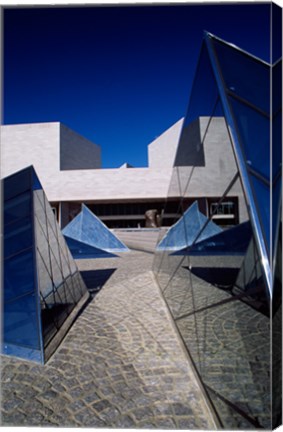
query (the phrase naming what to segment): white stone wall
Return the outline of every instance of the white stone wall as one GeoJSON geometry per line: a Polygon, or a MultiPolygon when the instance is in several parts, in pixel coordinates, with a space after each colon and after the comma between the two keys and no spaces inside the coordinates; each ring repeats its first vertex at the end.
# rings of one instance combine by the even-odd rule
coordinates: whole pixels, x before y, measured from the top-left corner
{"type": "Polygon", "coordinates": [[[60,123],[60,169],[63,170],[88,169],[96,169],[101,168],[101,150],[99,146],[83,137],[75,132],[64,125],[60,123]]]}
{"type": "Polygon", "coordinates": [[[5,177],[28,166],[33,165],[40,179],[43,183],[48,182],[48,178],[57,174],[60,168],[59,163],[59,155],[60,147],[59,143],[60,129],[60,123],[55,122],[53,123],[46,123],[24,124],[9,125],[1,126],[1,178],[5,177]]]}
{"type": "MultiPolygon", "coordinates": [[[[90,143],[63,126],[63,131],[60,135],[60,123],[41,123],[37,124],[5,125],[1,127],[1,174],[2,178],[28,166],[33,165],[38,175],[49,201],[79,201],[127,199],[141,199],[166,197],[171,175],[168,169],[137,168],[127,169],[74,169],[76,162],[72,160],[67,150],[85,147],[84,152],[85,156],[81,157],[80,164],[87,154],[87,150],[90,143]],[[70,170],[60,170],[60,136],[63,137],[63,158],[65,158],[64,166],[71,166],[70,170]]],[[[90,144],[94,146],[90,153],[93,157],[98,154],[96,144],[90,144]]]]}
{"type": "Polygon", "coordinates": [[[171,175],[167,169],[136,168],[130,169],[77,170],[73,171],[61,171],[56,174],[43,183],[49,201],[74,201],[78,200],[87,201],[106,201],[117,200],[159,198],[166,197],[171,175]]]}
{"type": "Polygon", "coordinates": [[[154,168],[173,167],[176,152],[183,122],[183,118],[178,121],[161,135],[158,138],[148,145],[148,161],[149,167],[154,168]]]}

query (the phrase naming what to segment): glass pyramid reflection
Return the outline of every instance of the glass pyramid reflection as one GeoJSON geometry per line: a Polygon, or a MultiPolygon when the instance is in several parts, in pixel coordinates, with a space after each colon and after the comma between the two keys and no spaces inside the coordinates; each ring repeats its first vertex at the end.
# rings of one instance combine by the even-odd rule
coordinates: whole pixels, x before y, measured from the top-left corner
{"type": "Polygon", "coordinates": [[[240,224],[235,226],[229,229],[224,230],[217,234],[209,237],[201,241],[198,241],[190,247],[188,247],[174,253],[172,255],[210,255],[244,255],[246,252],[248,247],[251,240],[252,234],[251,226],[249,221],[240,224]]]}
{"type": "Polygon", "coordinates": [[[72,253],[75,258],[83,258],[90,257],[95,258],[115,256],[113,252],[128,252],[129,250],[106,226],[103,222],[90,211],[87,206],[83,205],[80,213],[64,228],[62,232],[72,253]]]}
{"type": "Polygon", "coordinates": [[[1,346],[1,353],[42,363],[46,361],[55,350],[71,325],[80,309],[89,298],[89,294],[55,219],[54,215],[39,181],[33,167],[29,167],[3,179],[4,207],[4,278],[3,301],[3,335],[1,346]]]}
{"type": "Polygon", "coordinates": [[[158,251],[167,250],[179,250],[191,246],[197,237],[197,243],[205,239],[221,232],[221,228],[211,221],[199,211],[198,204],[196,200],[186,211],[183,215],[168,231],[156,248],[158,251]]]}

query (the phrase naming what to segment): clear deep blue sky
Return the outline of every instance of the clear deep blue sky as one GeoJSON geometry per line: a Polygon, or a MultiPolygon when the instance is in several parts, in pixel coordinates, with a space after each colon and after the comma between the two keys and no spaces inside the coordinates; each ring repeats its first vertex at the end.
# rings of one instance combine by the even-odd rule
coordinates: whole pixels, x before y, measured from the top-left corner
{"type": "Polygon", "coordinates": [[[118,167],[126,161],[135,166],[147,166],[147,145],[185,114],[204,31],[208,31],[250,52],[266,61],[270,61],[270,4],[201,4],[142,6],[39,8],[16,8],[4,10],[4,93],[3,124],[60,121],[101,146],[103,167],[118,167]]]}

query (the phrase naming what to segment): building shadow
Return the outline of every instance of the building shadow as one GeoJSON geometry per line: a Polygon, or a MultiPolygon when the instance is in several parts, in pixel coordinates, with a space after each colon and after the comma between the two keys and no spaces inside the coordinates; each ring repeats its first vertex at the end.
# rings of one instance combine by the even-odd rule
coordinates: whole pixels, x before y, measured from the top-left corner
{"type": "Polygon", "coordinates": [[[82,271],[80,272],[83,279],[87,288],[90,293],[92,298],[100,291],[103,286],[116,270],[116,268],[110,268],[108,269],[92,270],[86,271],[82,271]]]}

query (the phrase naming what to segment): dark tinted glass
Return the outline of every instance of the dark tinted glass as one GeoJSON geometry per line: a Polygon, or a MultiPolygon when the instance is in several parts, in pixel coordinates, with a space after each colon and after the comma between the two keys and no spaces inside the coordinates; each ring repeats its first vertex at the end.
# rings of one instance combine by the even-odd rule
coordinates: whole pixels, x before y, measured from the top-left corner
{"type": "Polygon", "coordinates": [[[281,177],[282,161],[282,119],[281,114],[282,116],[282,111],[279,111],[275,117],[273,118],[272,129],[272,179],[276,178],[276,176],[280,175],[281,177]]]}
{"type": "Polygon", "coordinates": [[[278,241],[278,238],[276,238],[276,234],[278,237],[278,229],[281,222],[280,221],[280,215],[282,199],[282,183],[281,178],[278,178],[276,182],[273,183],[272,194],[272,235],[273,253],[276,248],[276,245],[278,241]]]}
{"type": "Polygon", "coordinates": [[[221,71],[227,90],[247,101],[264,112],[269,116],[270,110],[270,70],[269,66],[252,58],[239,50],[233,49],[228,45],[213,38],[213,44],[219,63],[221,71]]]}
{"type": "Polygon", "coordinates": [[[273,254],[276,250],[279,240],[277,234],[280,221],[278,216],[280,211],[282,199],[282,179],[281,175],[282,167],[282,106],[281,108],[282,100],[282,61],[280,61],[272,68],[273,88],[273,92],[272,107],[273,111],[272,132],[272,209],[272,234],[273,254]]]}
{"type": "Polygon", "coordinates": [[[35,289],[34,271],[35,271],[33,259],[33,249],[28,250],[23,252],[5,260],[4,265],[4,283],[5,287],[4,294],[4,302],[17,298],[26,294],[34,291],[35,289]]]}
{"type": "Polygon", "coordinates": [[[24,218],[19,220],[14,223],[10,224],[5,228],[4,245],[4,259],[20,251],[31,247],[33,243],[33,234],[31,218],[24,218]]]}
{"type": "Polygon", "coordinates": [[[34,170],[32,172],[32,187],[33,191],[38,190],[42,190],[42,187],[40,182],[34,170]]]}
{"type": "Polygon", "coordinates": [[[20,194],[24,193],[26,191],[31,190],[32,186],[31,182],[32,168],[27,168],[4,179],[4,201],[10,200],[11,198],[15,197],[20,194]]]}
{"type": "Polygon", "coordinates": [[[36,302],[36,297],[35,293],[25,296],[8,303],[4,303],[4,342],[36,349],[40,349],[39,340],[39,331],[38,314],[36,302]]]}
{"type": "Polygon", "coordinates": [[[4,202],[4,225],[6,225],[31,214],[31,191],[26,191],[4,202]]]}
{"type": "Polygon", "coordinates": [[[202,47],[196,74],[193,87],[191,92],[190,101],[187,114],[185,119],[184,124],[189,124],[200,116],[210,116],[214,112],[216,104],[218,97],[218,93],[216,84],[208,54],[207,49],[204,44],[202,47]]]}
{"type": "Polygon", "coordinates": [[[242,147],[247,164],[254,170],[255,170],[264,176],[269,182],[270,176],[270,122],[268,118],[261,115],[246,105],[231,97],[230,96],[229,100],[232,107],[234,116],[240,135],[242,147]]]}
{"type": "Polygon", "coordinates": [[[273,115],[282,109],[282,60],[280,60],[273,66],[272,67],[272,107],[273,115]]]}
{"type": "Polygon", "coordinates": [[[255,194],[259,217],[261,221],[263,234],[265,237],[266,246],[269,251],[270,247],[270,223],[271,219],[270,210],[270,188],[255,176],[251,175],[250,177],[251,179],[255,194]]]}
{"type": "Polygon", "coordinates": [[[190,148],[190,139],[193,135],[194,142],[198,142],[201,148],[201,144],[202,138],[199,131],[199,117],[206,117],[207,124],[212,113],[216,116],[222,114],[219,112],[218,97],[218,93],[216,85],[208,55],[207,48],[203,44],[201,52],[198,66],[193,88],[191,94],[189,107],[183,126],[181,133],[174,166],[186,166],[195,165],[203,166],[204,162],[203,158],[204,158],[202,150],[198,154],[190,148]]]}

